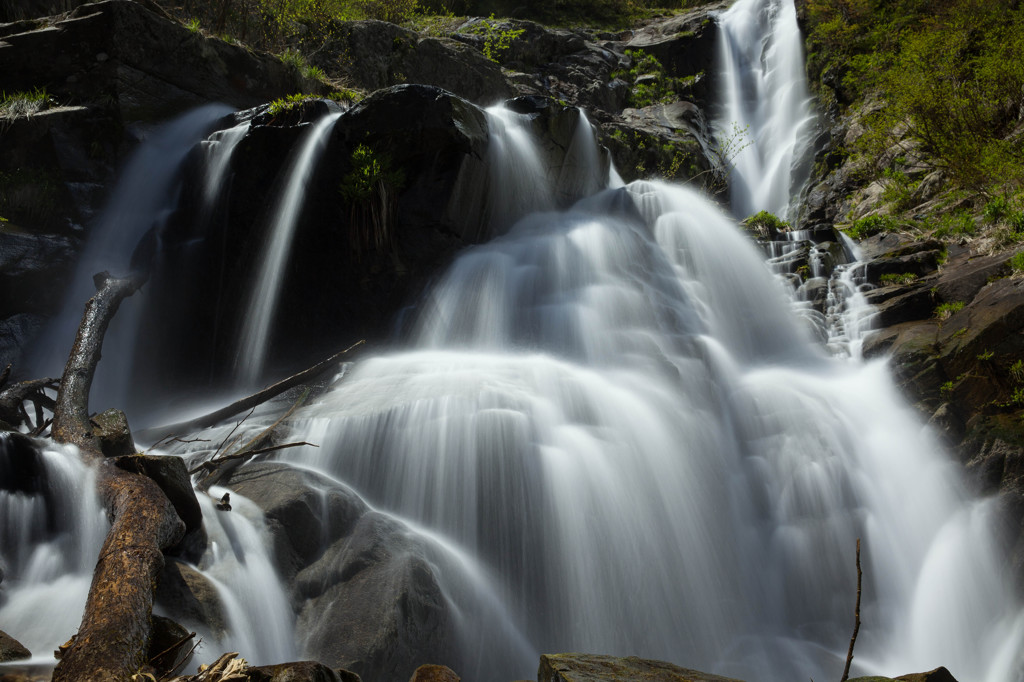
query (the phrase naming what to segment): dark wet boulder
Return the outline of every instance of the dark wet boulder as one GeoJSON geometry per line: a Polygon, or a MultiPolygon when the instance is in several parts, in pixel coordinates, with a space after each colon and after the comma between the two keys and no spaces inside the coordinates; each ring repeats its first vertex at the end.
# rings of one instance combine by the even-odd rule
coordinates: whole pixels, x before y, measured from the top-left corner
{"type": "Polygon", "coordinates": [[[310,655],[331,665],[349,669],[368,679],[405,679],[423,659],[451,661],[456,655],[453,617],[432,566],[423,556],[423,541],[401,524],[377,512],[369,512],[361,518],[351,535],[337,539],[318,560],[297,574],[294,589],[301,602],[296,624],[304,650],[310,655]]]}
{"type": "Polygon", "coordinates": [[[618,657],[603,655],[566,653],[542,655],[538,672],[538,682],[624,682],[628,680],[649,680],[653,682],[739,682],[734,679],[684,668],[667,662],[633,657],[618,657]]]}
{"type": "Polygon", "coordinates": [[[312,471],[295,469],[279,462],[251,463],[234,473],[227,487],[252,500],[264,511],[282,576],[290,583],[299,645],[304,654],[329,666],[353,671],[367,679],[406,679],[422,660],[451,661],[453,636],[450,608],[439,586],[422,539],[399,522],[369,509],[349,487],[312,471]]]}
{"type": "Polygon", "coordinates": [[[31,652],[15,639],[2,631],[0,631],[0,662],[6,662],[26,659],[31,658],[31,652]]]}
{"type": "Polygon", "coordinates": [[[117,457],[116,464],[119,468],[145,475],[155,481],[171,502],[177,514],[185,524],[186,532],[198,531],[202,523],[202,512],[194,492],[189,475],[183,460],[176,456],[159,456],[139,454],[117,457]]]}
{"type": "Polygon", "coordinates": [[[161,674],[165,674],[177,669],[179,663],[183,667],[191,657],[190,652],[194,643],[190,637],[190,631],[170,618],[154,615],[152,619],[153,629],[147,655],[148,665],[161,674]]]}
{"type": "Polygon", "coordinates": [[[414,672],[409,682],[460,682],[461,678],[451,669],[446,666],[433,664],[425,664],[418,667],[414,672]]]}
{"type": "Polygon", "coordinates": [[[301,661],[272,665],[252,667],[245,670],[248,682],[360,682],[359,676],[352,672],[340,669],[335,671],[317,661],[301,661]]]}
{"type": "Polygon", "coordinates": [[[291,581],[297,573],[322,555],[326,538],[344,537],[350,534],[367,509],[366,504],[348,487],[312,472],[273,462],[249,463],[232,474],[229,486],[232,490],[256,503],[263,510],[265,520],[273,541],[278,571],[286,581],[291,581]]]}
{"type": "Polygon", "coordinates": [[[352,21],[339,24],[334,31],[331,39],[314,57],[315,62],[329,72],[343,74],[355,88],[371,91],[406,83],[437,86],[480,105],[494,104],[512,95],[513,91],[504,78],[497,64],[487,59],[476,49],[453,39],[428,37],[391,23],[380,21],[352,21]]]}
{"type": "Polygon", "coordinates": [[[176,559],[168,559],[158,582],[154,601],[168,616],[187,625],[203,627],[216,637],[221,637],[226,631],[226,619],[225,610],[215,586],[192,566],[176,559]]]}

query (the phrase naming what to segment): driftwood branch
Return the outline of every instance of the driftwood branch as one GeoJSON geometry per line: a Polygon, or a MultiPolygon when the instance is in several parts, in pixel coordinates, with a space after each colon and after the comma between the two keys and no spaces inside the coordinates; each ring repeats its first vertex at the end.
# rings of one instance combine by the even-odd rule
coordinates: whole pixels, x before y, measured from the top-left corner
{"type": "Polygon", "coordinates": [[[16,428],[23,424],[34,430],[42,430],[44,420],[40,419],[43,409],[53,410],[55,403],[53,398],[45,392],[49,390],[56,391],[58,387],[58,380],[53,378],[44,378],[15,383],[0,391],[0,420],[16,428]],[[26,408],[26,403],[33,403],[35,407],[34,412],[36,416],[33,422],[26,408]]]}
{"type": "Polygon", "coordinates": [[[861,541],[858,537],[856,544],[857,589],[855,611],[855,623],[846,659],[845,668],[840,682],[846,682],[849,677],[850,669],[853,658],[853,653],[856,639],[858,635],[861,622],[860,619],[860,609],[862,590],[862,574],[860,556],[861,541]]]}
{"type": "Polygon", "coordinates": [[[128,472],[105,461],[89,420],[89,394],[107,328],[122,301],[136,291],[141,282],[131,279],[114,279],[104,273],[96,277],[98,291],[87,305],[63,374],[54,409],[52,436],[58,442],[76,444],[86,459],[99,463],[98,488],[112,522],[95,569],[80,627],[66,647],[54,671],[53,681],[108,680],[127,681],[144,665],[152,631],[151,616],[154,590],[164,564],[162,550],[178,542],[184,534],[184,525],[158,484],[144,475],[128,472]]]}
{"type": "Polygon", "coordinates": [[[239,455],[250,453],[245,457],[230,455],[219,458],[224,466],[217,465],[213,468],[209,469],[207,475],[197,482],[196,488],[205,491],[223,480],[237,469],[242,464],[241,460],[256,455],[258,450],[271,451],[264,447],[278,427],[289,418],[305,401],[309,394],[308,388],[298,399],[285,414],[236,451],[239,455]]]}
{"type": "Polygon", "coordinates": [[[227,455],[222,456],[215,459],[206,461],[190,470],[188,474],[193,475],[202,471],[212,471],[219,467],[224,462],[246,459],[271,452],[296,447],[305,446],[318,447],[316,444],[304,442],[294,442],[252,450],[246,450],[227,455]]]}
{"type": "Polygon", "coordinates": [[[152,429],[142,430],[139,434],[146,439],[171,433],[189,433],[215,425],[237,414],[261,404],[290,389],[311,381],[335,366],[347,354],[364,344],[366,340],[360,340],[351,346],[304,370],[255,393],[240,399],[218,410],[190,420],[152,429]]]}

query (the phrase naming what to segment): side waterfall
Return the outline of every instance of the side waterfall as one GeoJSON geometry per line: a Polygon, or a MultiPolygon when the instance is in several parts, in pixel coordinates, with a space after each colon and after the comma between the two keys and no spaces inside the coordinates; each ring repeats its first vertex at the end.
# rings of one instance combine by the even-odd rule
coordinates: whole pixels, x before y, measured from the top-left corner
{"type": "Polygon", "coordinates": [[[237,357],[238,375],[243,384],[251,386],[260,378],[266,358],[271,327],[291,249],[293,233],[301,212],[304,191],[326,146],[330,130],[341,114],[336,112],[321,119],[310,127],[287,169],[287,181],[272,213],[267,242],[251,296],[241,335],[237,357]]]}
{"type": "Polygon", "coordinates": [[[720,16],[722,70],[719,74],[723,88],[719,113],[715,122],[716,134],[732,168],[730,179],[733,214],[742,219],[762,209],[786,218],[791,201],[804,178],[793,176],[792,170],[808,147],[814,116],[805,77],[801,38],[793,0],[739,0],[720,16]]]}
{"type": "MultiPolygon", "coordinates": [[[[152,239],[154,249],[159,229],[177,203],[182,165],[190,150],[206,136],[216,121],[233,111],[225,105],[213,104],[199,108],[155,129],[139,146],[121,173],[116,189],[92,229],[90,238],[80,258],[62,310],[49,325],[32,355],[31,376],[59,376],[67,359],[86,302],[95,292],[94,275],[105,270],[117,276],[127,275],[132,265],[132,254],[141,240],[152,239]]],[[[116,363],[107,362],[100,365],[93,388],[94,405],[125,405],[137,334],[137,321],[143,306],[138,295],[126,300],[112,323],[105,339],[104,356],[119,359],[116,363]]]]}

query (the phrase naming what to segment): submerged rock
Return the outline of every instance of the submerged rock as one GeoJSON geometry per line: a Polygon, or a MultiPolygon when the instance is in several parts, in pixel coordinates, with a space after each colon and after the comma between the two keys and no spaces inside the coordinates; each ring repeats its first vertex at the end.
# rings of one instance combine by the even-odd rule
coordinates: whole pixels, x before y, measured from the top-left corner
{"type": "Polygon", "coordinates": [[[300,661],[280,664],[252,667],[245,670],[246,679],[250,682],[360,682],[360,677],[354,673],[342,669],[334,670],[316,661],[300,661]]]}

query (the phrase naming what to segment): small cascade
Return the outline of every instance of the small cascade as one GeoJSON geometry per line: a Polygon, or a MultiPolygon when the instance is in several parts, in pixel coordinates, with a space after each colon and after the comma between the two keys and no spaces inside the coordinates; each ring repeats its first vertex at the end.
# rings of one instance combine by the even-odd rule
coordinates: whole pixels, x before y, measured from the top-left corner
{"type": "MultiPolygon", "coordinates": [[[[955,474],[901,402],[881,364],[833,363],[809,337],[754,248],[714,206],[691,191],[652,183],[638,183],[588,199],[569,212],[529,216],[501,237],[464,254],[430,293],[414,351],[362,361],[346,380],[304,411],[295,437],[319,443],[288,458],[345,480],[374,504],[451,538],[484,564],[511,612],[536,650],[587,650],[661,658],[746,679],[822,679],[841,666],[849,636],[855,539],[864,538],[866,574],[873,577],[861,611],[874,625],[861,633],[855,667],[862,672],[924,669],[942,662],[961,678],[1000,681],[1008,651],[1020,651],[1020,607],[1009,595],[992,537],[977,516],[990,513],[967,498],[955,474]],[[984,655],[948,645],[939,657],[932,643],[952,639],[989,641],[984,655]],[[943,602],[940,621],[923,595],[959,595],[943,602]]],[[[485,658],[503,653],[502,641],[487,642],[485,658]]],[[[489,671],[496,679],[528,673],[517,671],[489,671]]]]}
{"type": "MultiPolygon", "coordinates": [[[[89,240],[80,258],[62,310],[47,327],[31,360],[31,376],[59,376],[73,342],[85,302],[95,293],[94,275],[105,270],[122,277],[138,264],[132,263],[133,253],[144,239],[149,240],[145,248],[157,249],[157,233],[176,203],[182,165],[193,146],[203,139],[217,121],[233,111],[225,105],[208,105],[192,111],[154,130],[139,146],[122,172],[114,193],[95,225],[91,228],[89,240]]],[[[95,404],[126,405],[139,316],[145,305],[142,296],[137,295],[124,301],[105,338],[104,356],[121,360],[116,363],[102,363],[98,369],[92,393],[95,404]]]]}
{"type": "Polygon", "coordinates": [[[296,660],[297,655],[291,606],[283,584],[273,565],[269,551],[271,545],[262,512],[256,505],[236,493],[231,496],[231,512],[218,512],[212,499],[221,497],[225,490],[214,486],[208,495],[198,494],[208,538],[208,547],[199,563],[200,572],[216,586],[226,617],[227,635],[216,651],[207,646],[209,658],[216,658],[220,651],[240,651],[252,665],[267,665],[296,660]]]}
{"type": "Polygon", "coordinates": [[[267,357],[272,324],[282,286],[292,244],[292,237],[302,211],[302,198],[328,142],[330,131],[342,113],[332,113],[312,124],[287,167],[286,173],[287,181],[271,214],[266,245],[252,292],[239,341],[236,363],[237,376],[244,386],[253,386],[259,382],[267,357]]]}
{"type": "MultiPolygon", "coordinates": [[[[0,567],[3,577],[0,587],[0,622],[3,630],[20,641],[34,656],[29,665],[54,666],[52,652],[78,628],[86,601],[95,563],[109,526],[104,509],[95,493],[95,472],[80,461],[76,447],[51,446],[38,452],[11,434],[0,433],[0,567]]],[[[0,676],[5,665],[0,662],[0,676]]]]}
{"type": "Polygon", "coordinates": [[[200,219],[202,226],[199,233],[205,232],[205,226],[212,220],[218,200],[224,194],[227,174],[234,149],[250,130],[251,121],[245,121],[232,128],[214,133],[202,143],[207,159],[205,166],[205,177],[203,183],[202,205],[200,219]]]}
{"type": "Polygon", "coordinates": [[[550,182],[540,154],[526,128],[529,117],[497,105],[486,110],[490,139],[488,153],[489,186],[486,223],[493,234],[500,234],[522,216],[539,211],[550,210],[555,204],[550,182]]]}
{"type": "Polygon", "coordinates": [[[731,158],[723,159],[733,167],[730,176],[732,211],[740,219],[766,209],[785,219],[791,202],[805,178],[793,175],[808,147],[814,115],[806,85],[801,39],[793,0],[739,0],[720,16],[722,102],[714,126],[720,145],[731,158]]]}

